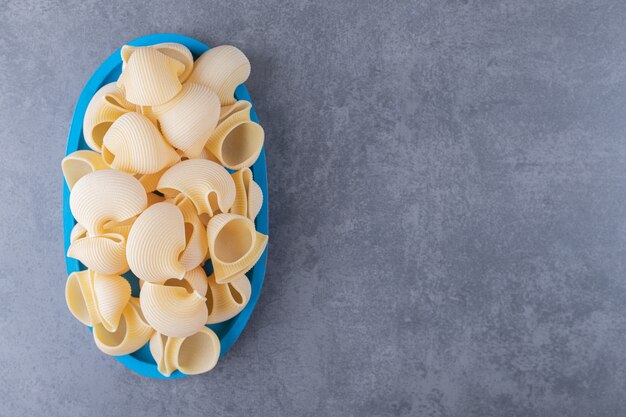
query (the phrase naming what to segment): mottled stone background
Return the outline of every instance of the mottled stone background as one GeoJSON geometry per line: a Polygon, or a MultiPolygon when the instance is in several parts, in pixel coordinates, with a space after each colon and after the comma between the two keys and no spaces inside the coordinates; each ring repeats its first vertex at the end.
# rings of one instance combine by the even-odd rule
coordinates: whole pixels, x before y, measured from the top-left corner
{"type": "Polygon", "coordinates": [[[0,190],[0,416],[459,416],[622,416],[626,414],[626,8],[624,0],[380,1],[153,1],[149,2],[4,0],[0,2],[0,190]],[[65,269],[62,239],[60,162],[75,101],[91,73],[113,50],[132,38],[156,32],[178,32],[214,45],[232,42],[251,58],[253,72],[248,84],[266,131],[270,186],[271,245],[266,283],[258,306],[238,343],[211,374],[177,381],[149,380],[135,375],[94,348],[89,332],[68,314],[64,300],[65,269]]]}

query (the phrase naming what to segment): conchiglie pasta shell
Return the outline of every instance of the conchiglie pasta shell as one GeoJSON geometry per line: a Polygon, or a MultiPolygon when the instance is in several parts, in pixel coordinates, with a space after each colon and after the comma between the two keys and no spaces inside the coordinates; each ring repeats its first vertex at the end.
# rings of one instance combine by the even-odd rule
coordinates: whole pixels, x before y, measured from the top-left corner
{"type": "Polygon", "coordinates": [[[62,161],[62,170],[69,189],[71,190],[75,183],[86,174],[99,170],[111,169],[104,163],[100,154],[92,151],[84,150],[79,150],[65,157],[62,161]]]}
{"type": "Polygon", "coordinates": [[[235,201],[230,211],[231,213],[245,216],[254,221],[254,220],[261,208],[263,200],[263,196],[262,191],[258,185],[253,179],[252,172],[249,168],[245,168],[232,174],[236,189],[236,196],[235,201]]]}
{"type": "Polygon", "coordinates": [[[209,371],[215,367],[219,358],[221,348],[219,339],[215,333],[210,329],[206,327],[202,327],[198,332],[190,336],[184,338],[170,337],[157,333],[153,335],[150,341],[150,350],[157,364],[159,372],[165,376],[169,376],[177,369],[185,374],[192,375],[204,373],[209,371]]]}
{"type": "Polygon", "coordinates": [[[112,168],[134,174],[153,174],[176,163],[180,158],[176,152],[163,138],[158,130],[145,115],[137,113],[127,113],[115,121],[106,134],[103,140],[103,160],[112,168]]]}
{"type": "Polygon", "coordinates": [[[68,307],[73,315],[84,324],[91,326],[101,323],[103,327],[111,331],[117,328],[122,312],[130,300],[131,289],[129,283],[121,276],[99,274],[89,270],[71,273],[66,284],[66,300],[68,307]]]}
{"type": "Polygon", "coordinates": [[[140,279],[152,282],[161,282],[171,278],[181,279],[185,273],[185,269],[179,260],[181,254],[186,247],[184,218],[179,208],[170,203],[162,202],[148,207],[137,219],[134,223],[129,234],[126,249],[127,259],[131,270],[140,279]]]}
{"type": "Polygon", "coordinates": [[[93,327],[93,335],[96,346],[106,354],[116,356],[126,355],[135,352],[147,343],[154,332],[154,330],[145,320],[142,315],[139,304],[134,297],[131,300],[124,309],[118,328],[112,332],[108,331],[102,324],[98,324],[93,327]]]}
{"type": "Polygon", "coordinates": [[[209,250],[216,280],[221,283],[228,282],[236,276],[244,274],[251,269],[261,256],[267,244],[267,236],[256,231],[253,222],[248,218],[240,215],[228,213],[215,215],[208,223],[207,230],[209,250]]]}
{"type": "Polygon", "coordinates": [[[114,170],[101,170],[83,176],[74,186],[70,195],[70,208],[74,217],[87,231],[91,236],[103,233],[104,224],[109,221],[122,222],[135,216],[146,207],[147,199],[145,191],[137,179],[126,173],[114,170]]]}
{"type": "Polygon", "coordinates": [[[82,271],[74,272],[68,276],[65,289],[66,304],[74,317],[82,323],[88,326],[92,326],[100,321],[93,292],[93,271],[86,270],[82,271]]]}
{"type": "Polygon", "coordinates": [[[175,286],[169,286],[145,281],[140,293],[140,301],[143,313],[150,325],[158,332],[168,336],[185,337],[195,333],[203,327],[208,315],[204,297],[196,292],[188,293],[186,289],[175,286]]]}
{"type": "Polygon", "coordinates": [[[186,245],[184,250],[179,259],[185,270],[189,271],[200,265],[205,260],[208,249],[207,237],[206,232],[206,228],[200,220],[196,212],[195,207],[191,201],[182,194],[178,194],[171,202],[179,207],[183,215],[185,226],[186,245]]]}
{"type": "Polygon", "coordinates": [[[104,86],[97,91],[92,98],[86,110],[83,123],[83,135],[88,146],[95,151],[100,152],[103,138],[108,129],[114,121],[122,115],[130,111],[134,110],[135,106],[127,101],[124,97],[123,90],[118,87],[115,83],[111,83],[104,86]]]}
{"type": "Polygon", "coordinates": [[[245,106],[237,111],[232,113],[220,122],[206,143],[206,148],[219,160],[221,164],[230,169],[236,170],[253,165],[258,158],[262,149],[264,141],[264,130],[260,125],[250,120],[249,106],[245,106]]]}
{"type": "Polygon", "coordinates": [[[93,286],[96,303],[100,317],[101,325],[108,331],[115,331],[118,327],[121,316],[131,297],[131,288],[129,283],[123,277],[116,275],[110,275],[94,274],[93,286]]]}
{"type": "Polygon", "coordinates": [[[246,81],[250,73],[250,63],[246,56],[236,47],[227,45],[223,45],[211,49],[200,56],[195,62],[193,71],[188,81],[205,85],[217,94],[222,105],[228,105],[235,103],[234,92],[238,85],[246,81]]]}
{"type": "Polygon", "coordinates": [[[224,284],[220,284],[216,282],[214,273],[208,279],[209,289],[206,296],[206,301],[208,312],[207,324],[221,323],[234,317],[244,309],[250,299],[251,291],[251,286],[248,278],[244,275],[237,275],[229,282],[224,284]]]}
{"type": "Polygon", "coordinates": [[[203,85],[191,83],[186,83],[180,93],[167,103],[152,109],[157,116],[161,130],[166,140],[174,147],[184,152],[185,156],[195,158],[199,156],[207,140],[217,125],[220,109],[219,100],[213,92],[203,85]]]}
{"type": "Polygon", "coordinates": [[[181,90],[182,86],[179,78],[185,71],[185,65],[154,48],[146,47],[141,47],[132,49],[126,48],[126,63],[116,85],[124,89],[128,101],[134,104],[144,106],[153,106],[165,103],[174,97],[181,90]]]}
{"type": "Polygon", "coordinates": [[[101,274],[123,274],[129,270],[129,266],[125,256],[126,241],[123,235],[112,233],[107,233],[95,236],[78,238],[69,245],[67,256],[77,259],[90,269],[101,274]]]}
{"type": "Polygon", "coordinates": [[[236,193],[234,182],[227,170],[218,164],[204,159],[189,159],[181,162],[168,169],[160,179],[157,189],[167,195],[178,192],[183,194],[192,201],[199,215],[206,214],[213,216],[217,210],[227,212],[233,204],[236,193]]]}
{"type": "MultiPolygon", "coordinates": [[[[185,82],[193,70],[193,57],[188,48],[181,44],[175,43],[162,43],[153,45],[147,47],[153,48],[166,55],[180,62],[185,66],[185,70],[178,77],[181,83],[185,82]]],[[[121,55],[123,62],[124,68],[133,52],[135,51],[136,47],[126,45],[121,48],[121,55]]]]}

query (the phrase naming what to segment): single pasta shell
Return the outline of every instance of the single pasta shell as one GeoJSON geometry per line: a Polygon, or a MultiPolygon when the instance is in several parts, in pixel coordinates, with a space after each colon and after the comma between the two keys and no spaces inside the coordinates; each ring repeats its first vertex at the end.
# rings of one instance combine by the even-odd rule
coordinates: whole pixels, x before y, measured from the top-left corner
{"type": "Polygon", "coordinates": [[[165,351],[166,361],[170,363],[172,368],[180,370],[183,374],[194,375],[204,373],[213,369],[217,363],[219,358],[221,345],[218,336],[210,329],[206,327],[202,327],[198,332],[190,336],[183,338],[170,337],[166,344],[165,351]]]}
{"type": "Polygon", "coordinates": [[[220,110],[219,99],[213,92],[203,85],[192,83],[186,83],[180,93],[167,103],[152,109],[157,116],[161,131],[168,142],[175,148],[183,151],[184,155],[191,158],[195,158],[199,156],[206,142],[217,125],[220,110]]]}
{"type": "Polygon", "coordinates": [[[163,138],[159,131],[146,116],[138,113],[126,113],[116,120],[107,132],[103,140],[103,161],[113,168],[133,174],[149,174],[156,173],[178,162],[180,158],[176,152],[163,138]]]}
{"type": "Polygon", "coordinates": [[[254,221],[260,210],[262,205],[263,199],[262,191],[256,182],[254,182],[252,172],[249,168],[245,168],[236,172],[231,175],[234,181],[236,189],[236,197],[230,212],[234,214],[244,215],[254,221]]]}
{"type": "Polygon", "coordinates": [[[129,301],[131,296],[131,288],[129,283],[122,277],[118,275],[105,275],[95,273],[93,279],[93,292],[100,317],[101,325],[108,331],[112,332],[116,330],[123,312],[129,301]]]}
{"type": "Polygon", "coordinates": [[[111,169],[104,163],[100,154],[99,153],[87,150],[79,150],[65,157],[62,161],[62,170],[69,189],[71,190],[75,183],[86,174],[99,170],[111,169]]]}
{"type": "Polygon", "coordinates": [[[207,230],[209,250],[216,280],[221,283],[229,282],[231,278],[245,273],[251,269],[261,256],[267,244],[268,236],[256,231],[253,223],[249,218],[235,214],[229,213],[215,215],[208,223],[207,230]]]}
{"type": "Polygon", "coordinates": [[[167,336],[184,337],[194,334],[204,326],[208,315],[204,297],[196,292],[188,293],[186,289],[176,286],[161,285],[156,283],[145,282],[140,293],[140,301],[143,313],[150,325],[157,331],[167,336]]]}
{"type": "Polygon", "coordinates": [[[102,324],[98,324],[93,327],[93,335],[96,346],[106,354],[116,356],[126,355],[135,352],[147,343],[153,334],[155,330],[144,320],[139,303],[134,296],[126,306],[123,312],[118,326],[116,330],[111,332],[106,329],[102,324]]]}
{"type": "Polygon", "coordinates": [[[104,136],[108,129],[116,119],[129,111],[133,111],[135,107],[125,99],[123,90],[114,82],[104,86],[97,91],[90,101],[86,110],[83,122],[83,135],[88,146],[95,151],[100,152],[104,136]]]}
{"type": "Polygon", "coordinates": [[[158,371],[165,376],[168,377],[175,371],[175,368],[172,368],[171,364],[166,362],[165,350],[168,339],[168,337],[155,331],[150,340],[149,348],[152,355],[157,365],[158,371]]]}
{"type": "Polygon", "coordinates": [[[97,235],[103,233],[105,223],[111,220],[119,223],[136,216],[146,207],[147,199],[145,191],[137,179],[126,173],[114,170],[100,170],[85,175],[75,184],[70,195],[70,208],[74,217],[87,231],[91,235],[97,235]]]}
{"type": "Polygon", "coordinates": [[[206,257],[208,250],[208,245],[206,232],[206,228],[198,217],[194,204],[186,197],[182,194],[178,194],[171,202],[177,206],[182,212],[185,224],[185,235],[186,245],[184,250],[179,259],[185,270],[189,271],[202,264],[206,257]]]}
{"type": "Polygon", "coordinates": [[[246,106],[230,114],[219,123],[206,143],[206,147],[219,161],[224,166],[233,170],[238,170],[253,165],[260,155],[264,141],[264,130],[260,125],[250,120],[250,114],[249,107],[246,106]]]}
{"type": "Polygon", "coordinates": [[[100,322],[100,318],[97,310],[95,298],[93,292],[93,271],[85,270],[74,272],[69,275],[66,284],[65,291],[66,303],[70,311],[75,318],[87,326],[92,326],[100,322]]]}
{"type": "Polygon", "coordinates": [[[184,218],[179,208],[170,203],[162,202],[153,204],[141,213],[133,225],[129,234],[126,247],[126,256],[131,270],[140,279],[152,282],[161,282],[171,278],[183,278],[185,270],[179,259],[186,245],[184,218]]]}
{"type": "Polygon", "coordinates": [[[234,317],[244,309],[250,299],[251,293],[251,286],[248,278],[244,275],[237,275],[229,282],[224,284],[220,284],[216,282],[214,273],[208,279],[209,288],[206,295],[207,301],[206,301],[208,312],[207,324],[212,324],[224,322],[234,317]]]}
{"type": "Polygon", "coordinates": [[[78,238],[70,244],[66,256],[77,259],[90,269],[101,274],[123,274],[129,270],[129,266],[125,255],[126,243],[126,238],[120,234],[114,233],[105,233],[105,234],[89,237],[78,238]]]}
{"type": "MultiPolygon", "coordinates": [[[[185,82],[185,81],[191,73],[193,69],[193,57],[188,48],[181,44],[175,43],[162,43],[149,46],[170,57],[180,62],[185,65],[185,69],[182,74],[178,77],[181,83],[185,82]]],[[[128,60],[136,48],[129,45],[124,45],[121,50],[121,55],[124,67],[128,61],[128,60]]]]}
{"type": "Polygon", "coordinates": [[[227,170],[218,164],[204,159],[189,159],[178,163],[167,170],[160,179],[157,189],[166,195],[175,195],[180,192],[192,201],[199,215],[205,214],[212,216],[217,212],[228,212],[234,201],[236,193],[235,184],[227,170]]]}
{"type": "Polygon", "coordinates": [[[200,56],[195,62],[194,69],[189,78],[188,82],[200,83],[208,87],[218,95],[222,106],[233,104],[235,102],[234,93],[237,86],[243,83],[248,79],[251,69],[249,60],[240,50],[233,46],[227,45],[223,45],[211,49],[200,56]]]}
{"type": "Polygon", "coordinates": [[[116,85],[124,89],[128,101],[134,104],[144,106],[153,106],[162,104],[172,99],[181,90],[182,86],[179,78],[185,71],[185,65],[154,48],[146,47],[139,47],[134,49],[126,48],[121,55],[126,57],[126,63],[116,85]]]}

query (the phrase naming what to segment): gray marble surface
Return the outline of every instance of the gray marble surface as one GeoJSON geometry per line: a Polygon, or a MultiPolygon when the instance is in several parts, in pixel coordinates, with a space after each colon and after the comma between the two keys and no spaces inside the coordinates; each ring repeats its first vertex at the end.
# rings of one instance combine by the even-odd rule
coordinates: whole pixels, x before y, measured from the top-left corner
{"type": "Polygon", "coordinates": [[[136,2],[3,0],[0,9],[0,195],[0,416],[9,416],[519,416],[626,416],[626,3],[620,0],[387,1],[296,2],[264,1],[166,1],[136,2]],[[65,275],[62,238],[60,162],[75,101],[92,71],[114,50],[129,39],[156,32],[184,33],[213,45],[232,42],[251,58],[253,72],[248,84],[266,131],[270,186],[271,245],[266,283],[258,307],[238,343],[211,374],[177,381],[149,380],[135,375],[94,347],[89,332],[67,312],[63,294],[65,275]]]}

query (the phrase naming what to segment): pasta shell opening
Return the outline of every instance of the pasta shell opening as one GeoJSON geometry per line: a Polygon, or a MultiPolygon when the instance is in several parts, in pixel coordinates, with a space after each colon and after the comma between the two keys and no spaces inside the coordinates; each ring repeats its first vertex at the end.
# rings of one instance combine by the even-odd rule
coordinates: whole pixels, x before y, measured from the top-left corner
{"type": "Polygon", "coordinates": [[[92,288],[90,271],[81,271],[75,272],[69,275],[66,284],[65,293],[67,306],[74,317],[82,323],[88,326],[91,326],[99,321],[92,288]]]}
{"type": "Polygon", "coordinates": [[[181,83],[185,82],[191,73],[193,69],[193,57],[189,49],[182,44],[174,43],[162,43],[151,46],[160,52],[176,60],[184,65],[185,67],[184,71],[179,75],[179,79],[181,83]]]}
{"type": "Polygon", "coordinates": [[[207,324],[214,324],[226,321],[234,317],[244,309],[250,299],[251,293],[251,286],[247,277],[242,274],[234,276],[229,282],[222,284],[217,282],[214,274],[208,278],[209,290],[207,293],[207,308],[209,312],[207,320],[207,324]]]}
{"type": "Polygon", "coordinates": [[[199,332],[184,339],[181,344],[177,356],[177,368],[182,372],[189,375],[199,374],[207,372],[214,368],[219,358],[220,348],[220,344],[219,339],[213,331],[204,326],[199,332]]]}
{"type": "Polygon", "coordinates": [[[221,153],[224,162],[227,167],[234,167],[230,169],[236,169],[235,167],[251,166],[258,157],[264,142],[264,132],[261,126],[253,122],[244,122],[234,127],[226,136],[222,145],[221,153]]]}
{"type": "Polygon", "coordinates": [[[143,319],[138,305],[131,300],[126,306],[120,319],[118,327],[113,331],[107,330],[102,324],[98,324],[93,327],[93,336],[97,347],[103,352],[109,355],[117,356],[130,354],[136,351],[148,342],[154,331],[143,319]]]}
{"type": "Polygon", "coordinates": [[[100,88],[94,95],[90,101],[86,110],[83,122],[83,135],[88,146],[95,151],[100,152],[104,135],[113,122],[122,115],[130,111],[134,111],[134,106],[125,99],[123,91],[114,83],[110,83],[100,88]]]}
{"type": "Polygon", "coordinates": [[[86,150],[79,150],[65,157],[62,161],[62,170],[69,189],[71,190],[76,182],[85,175],[98,170],[109,169],[109,168],[102,160],[101,155],[95,152],[86,150]]]}
{"type": "Polygon", "coordinates": [[[251,251],[253,247],[253,235],[251,230],[243,219],[234,219],[229,222],[219,231],[214,244],[213,258],[225,263],[232,263],[243,257],[251,251]]]}

